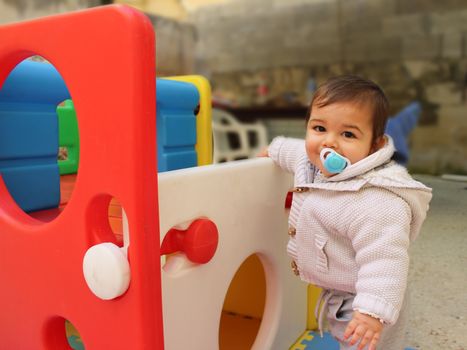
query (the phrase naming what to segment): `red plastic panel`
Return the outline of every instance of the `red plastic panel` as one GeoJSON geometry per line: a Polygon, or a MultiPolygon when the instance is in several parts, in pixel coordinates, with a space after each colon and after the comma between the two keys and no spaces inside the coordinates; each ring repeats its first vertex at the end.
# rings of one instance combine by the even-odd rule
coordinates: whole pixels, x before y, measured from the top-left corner
{"type": "Polygon", "coordinates": [[[86,350],[121,349],[163,349],[163,338],[161,300],[155,136],[155,81],[154,34],[150,21],[137,11],[123,6],[110,6],[0,27],[0,86],[17,63],[34,53],[40,55],[52,62],[64,79],[70,91],[76,108],[80,132],[81,150],[80,168],[73,194],[66,208],[53,221],[45,223],[30,217],[19,209],[10,196],[2,181],[0,181],[0,348],[5,349],[69,349],[65,334],[64,318],[70,320],[81,334],[86,350]],[[118,199],[127,213],[131,235],[129,251],[132,281],[125,295],[110,301],[103,301],[94,296],[86,285],[82,271],[83,255],[93,245],[115,239],[108,222],[108,204],[113,197],[118,199]]]}

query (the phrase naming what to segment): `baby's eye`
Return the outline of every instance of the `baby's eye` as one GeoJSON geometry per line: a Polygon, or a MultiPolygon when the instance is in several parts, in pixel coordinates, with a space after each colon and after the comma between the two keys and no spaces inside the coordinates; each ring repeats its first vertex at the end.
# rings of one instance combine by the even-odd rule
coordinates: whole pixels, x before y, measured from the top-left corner
{"type": "Polygon", "coordinates": [[[313,129],[314,130],[318,132],[325,132],[326,130],[323,126],[317,125],[318,126],[314,126],[313,129]]]}
{"type": "Polygon", "coordinates": [[[353,133],[348,131],[344,131],[342,135],[346,138],[356,138],[356,137],[353,133]]]}

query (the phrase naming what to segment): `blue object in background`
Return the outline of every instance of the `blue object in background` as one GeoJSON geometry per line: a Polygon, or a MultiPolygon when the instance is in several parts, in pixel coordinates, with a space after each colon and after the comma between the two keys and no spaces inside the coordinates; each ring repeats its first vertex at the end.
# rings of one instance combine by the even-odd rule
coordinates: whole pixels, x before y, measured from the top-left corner
{"type": "Polygon", "coordinates": [[[417,124],[421,111],[421,105],[417,102],[412,102],[404,108],[397,114],[389,119],[386,128],[386,132],[393,140],[396,151],[395,152],[393,158],[396,162],[402,165],[406,165],[409,158],[409,149],[407,143],[407,139],[412,130],[414,129],[417,124]]]}
{"type": "Polygon", "coordinates": [[[70,97],[69,93],[63,80],[57,70],[50,64],[26,60],[15,67],[5,81],[0,91],[0,173],[12,196],[18,205],[26,212],[57,207],[60,201],[60,187],[59,170],[57,161],[58,143],[58,121],[56,111],[57,105],[61,102],[70,97]]]}
{"type": "Polygon", "coordinates": [[[158,171],[161,172],[178,169],[197,166],[197,155],[195,147],[197,141],[196,122],[196,116],[194,112],[198,105],[199,101],[199,92],[193,84],[177,81],[162,79],[156,79],[157,122],[157,141],[158,171]]]}

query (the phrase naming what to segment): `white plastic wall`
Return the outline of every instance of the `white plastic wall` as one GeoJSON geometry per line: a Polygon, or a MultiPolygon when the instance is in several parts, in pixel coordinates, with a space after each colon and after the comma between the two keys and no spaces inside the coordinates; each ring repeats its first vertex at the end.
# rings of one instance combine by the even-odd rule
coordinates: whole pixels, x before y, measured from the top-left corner
{"type": "Polygon", "coordinates": [[[208,218],[216,224],[219,231],[219,243],[216,253],[211,261],[203,265],[194,265],[180,252],[168,259],[162,274],[165,350],[215,350],[219,348],[219,324],[225,296],[235,273],[248,256],[256,253],[260,258],[265,270],[267,291],[264,317],[253,348],[259,350],[275,349],[280,350],[288,349],[306,328],[306,286],[291,271],[289,257],[285,254],[288,235],[287,214],[284,205],[287,192],[292,186],[292,177],[278,169],[270,159],[262,158],[173,171],[159,174],[159,196],[161,243],[165,235],[172,227],[185,228],[196,218],[208,218]]]}

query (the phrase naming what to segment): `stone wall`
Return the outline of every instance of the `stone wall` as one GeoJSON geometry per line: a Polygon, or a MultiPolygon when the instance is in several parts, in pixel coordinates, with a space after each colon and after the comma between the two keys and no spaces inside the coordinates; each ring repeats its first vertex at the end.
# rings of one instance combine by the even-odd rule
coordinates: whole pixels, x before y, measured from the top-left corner
{"type": "Polygon", "coordinates": [[[95,6],[105,3],[109,3],[112,1],[90,0],[0,0],[0,24],[19,21],[27,19],[43,17],[48,15],[72,11],[95,6]]]}
{"type": "Polygon", "coordinates": [[[196,34],[196,29],[192,24],[175,20],[165,17],[153,15],[148,15],[154,27],[156,35],[156,71],[158,76],[163,77],[178,75],[192,74],[194,69],[196,34]]]}
{"type": "MultiPolygon", "coordinates": [[[[156,43],[156,65],[158,76],[180,75],[193,73],[194,68],[196,31],[193,25],[187,22],[183,22],[162,16],[147,14],[152,22],[155,29],[157,38],[156,43]]],[[[109,3],[113,0],[0,0],[0,24],[20,21],[29,19],[42,17],[53,14],[73,11],[109,3]]],[[[132,1],[125,1],[131,5],[132,1]]],[[[120,4],[126,2],[119,0],[120,4]]]]}
{"type": "Polygon", "coordinates": [[[412,100],[420,101],[424,109],[419,126],[410,139],[412,154],[409,166],[414,171],[434,173],[454,172],[467,174],[467,106],[466,102],[467,78],[467,2],[460,0],[255,0],[238,0],[233,2],[205,8],[192,16],[198,32],[197,60],[199,71],[208,73],[216,94],[239,105],[250,105],[265,103],[281,106],[293,103],[306,104],[310,98],[310,82],[318,84],[330,76],[343,73],[357,73],[374,80],[382,86],[390,98],[393,114],[412,100]]]}

